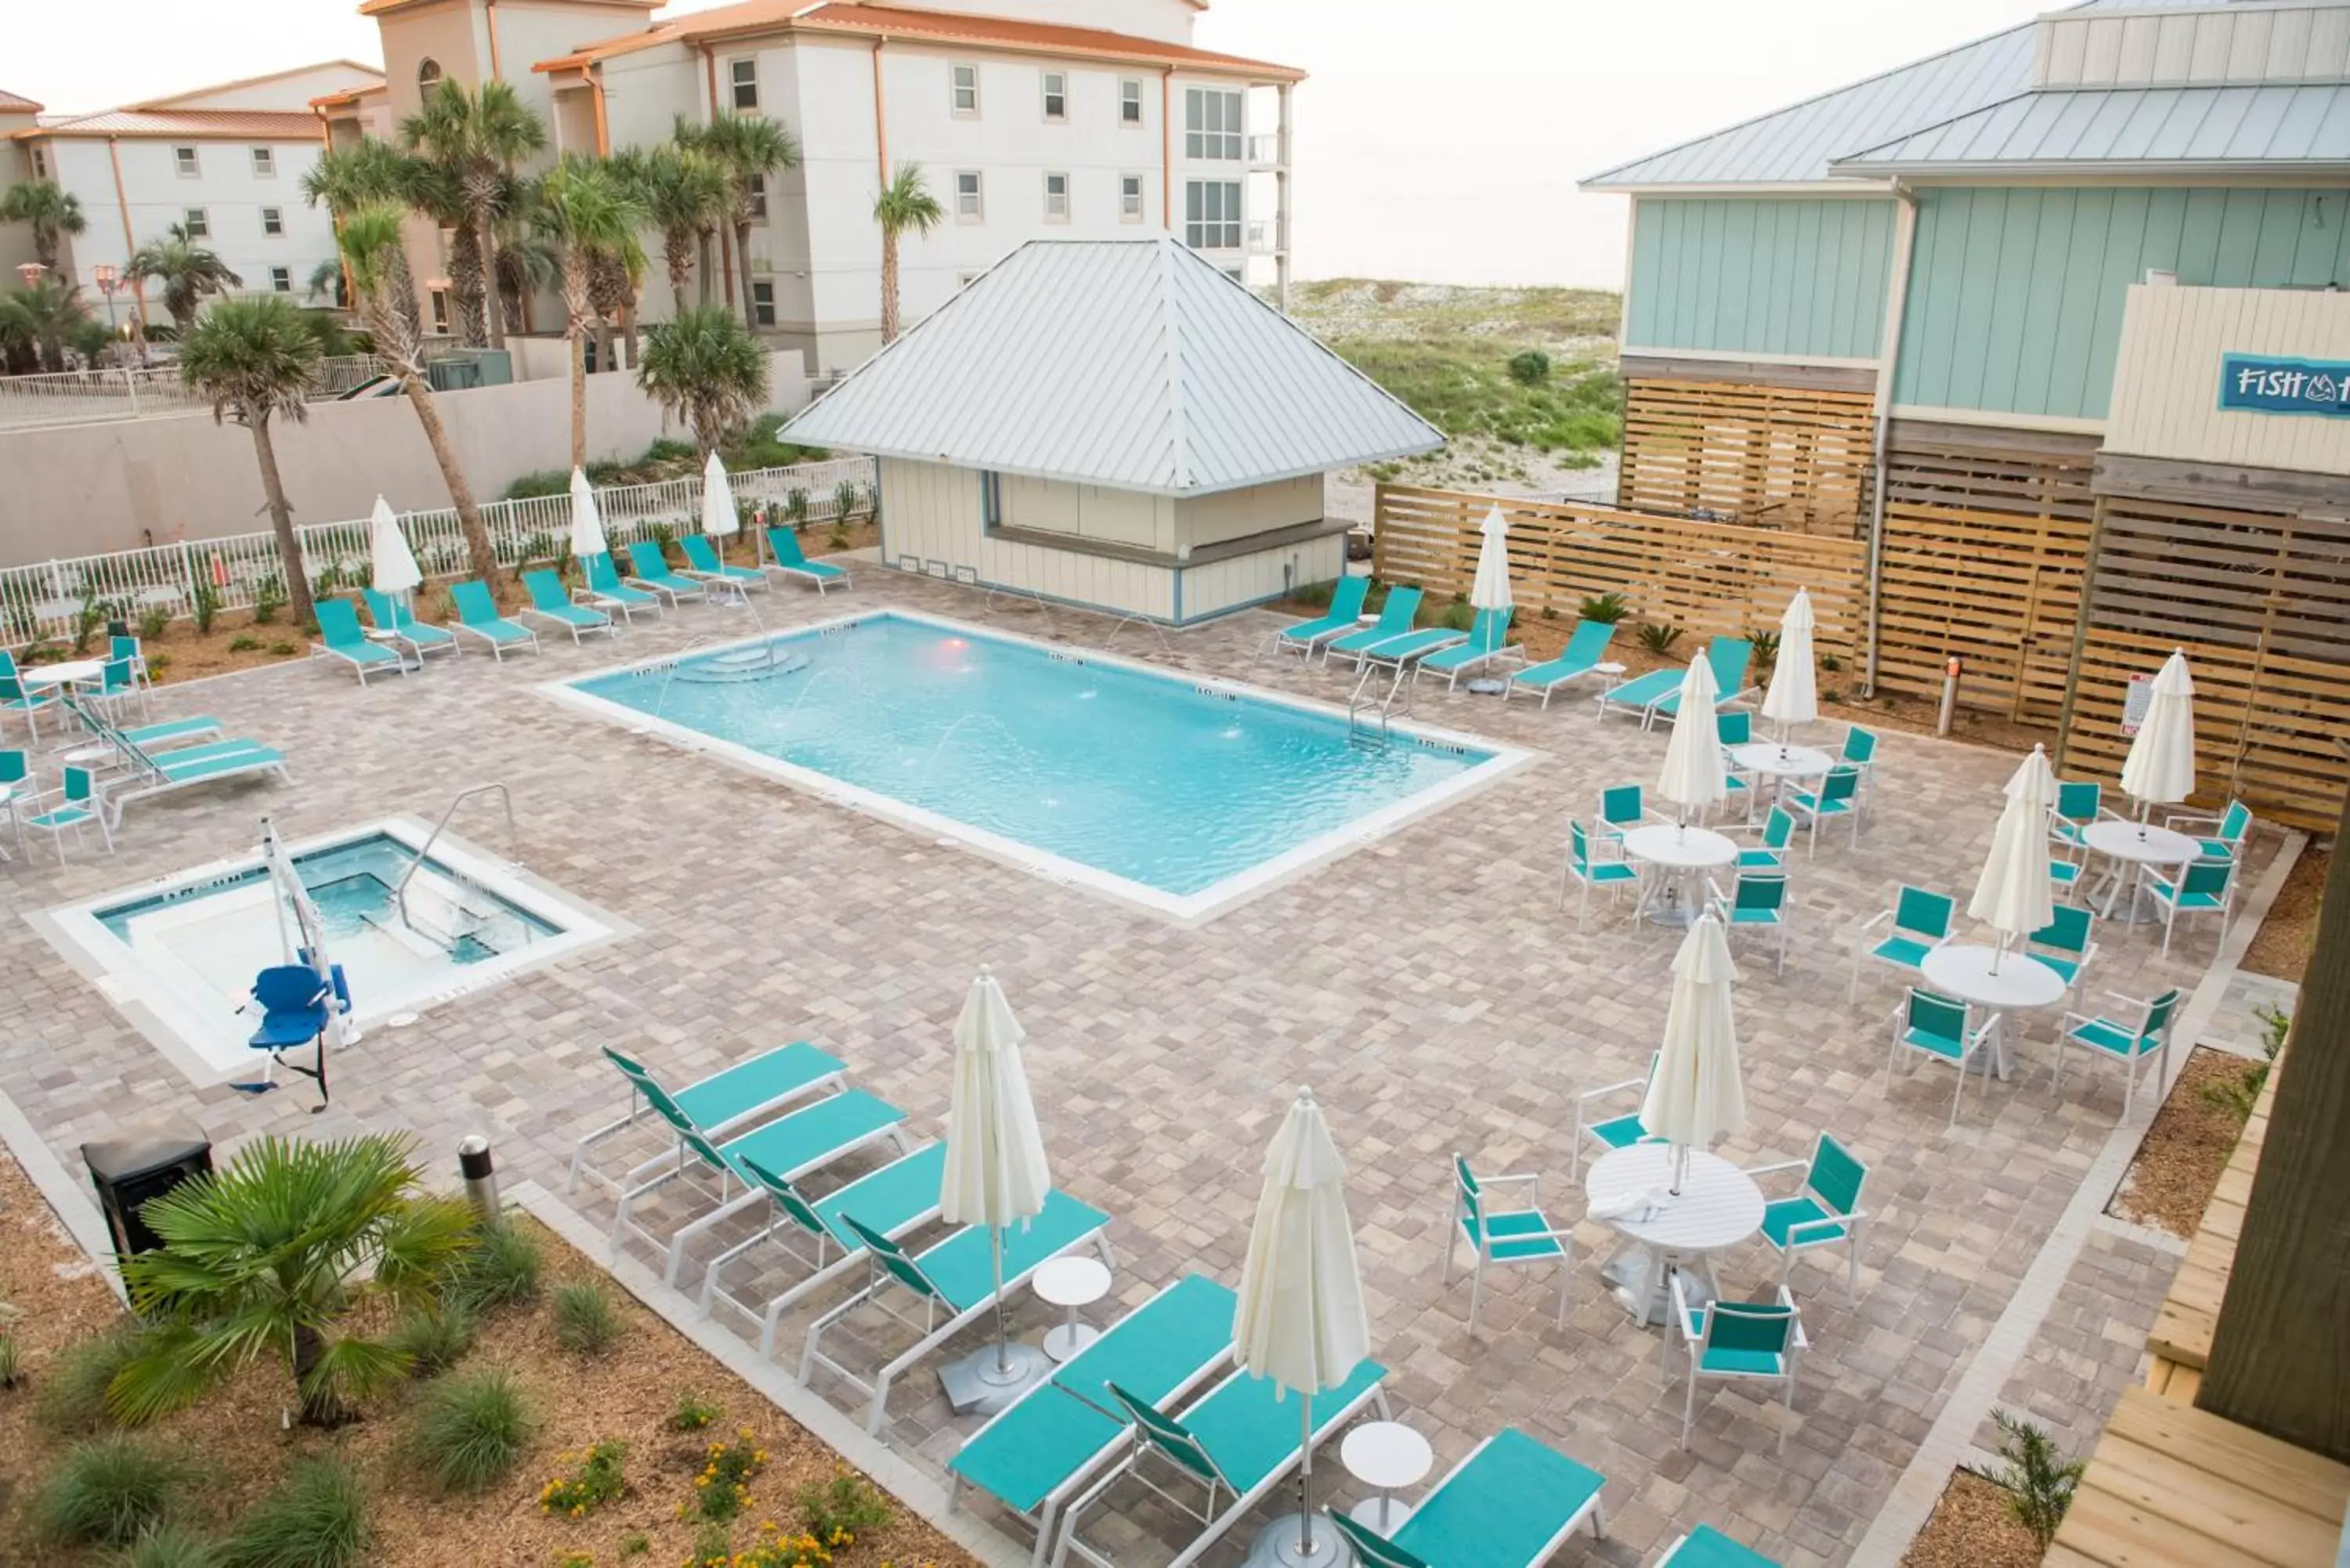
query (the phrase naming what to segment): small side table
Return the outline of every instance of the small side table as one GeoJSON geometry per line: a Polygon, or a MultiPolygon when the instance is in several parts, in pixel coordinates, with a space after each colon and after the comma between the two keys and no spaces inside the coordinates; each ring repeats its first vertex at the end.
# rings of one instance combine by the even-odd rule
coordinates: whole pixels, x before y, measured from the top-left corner
{"type": "Polygon", "coordinates": [[[1036,1270],[1033,1282],[1035,1295],[1047,1303],[1066,1309],[1066,1323],[1046,1332],[1042,1347],[1054,1363],[1066,1363],[1099,1337],[1099,1331],[1078,1321],[1077,1311],[1104,1298],[1112,1283],[1110,1271],[1093,1256],[1073,1255],[1050,1260],[1036,1270]]]}
{"type": "Polygon", "coordinates": [[[1350,1510],[1350,1516],[1381,1536],[1389,1536],[1409,1520],[1413,1511],[1409,1506],[1393,1501],[1393,1491],[1416,1485],[1427,1477],[1434,1459],[1428,1439],[1408,1426],[1395,1421],[1373,1421],[1356,1426],[1343,1439],[1340,1454],[1342,1463],[1353,1478],[1376,1489],[1378,1495],[1350,1510]]]}
{"type": "Polygon", "coordinates": [[[1620,662],[1604,661],[1592,665],[1592,671],[1603,678],[1605,689],[1611,690],[1619,683],[1627,669],[1626,665],[1620,662]]]}

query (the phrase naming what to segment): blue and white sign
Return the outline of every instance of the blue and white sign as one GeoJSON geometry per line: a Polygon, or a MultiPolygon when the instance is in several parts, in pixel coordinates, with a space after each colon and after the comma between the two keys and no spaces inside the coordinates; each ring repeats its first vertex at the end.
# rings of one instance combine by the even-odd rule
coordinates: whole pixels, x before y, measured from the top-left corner
{"type": "Polygon", "coordinates": [[[2220,409],[2281,414],[2303,414],[2350,417],[2350,361],[2322,361],[2229,353],[2223,357],[2219,403],[2220,409]]]}

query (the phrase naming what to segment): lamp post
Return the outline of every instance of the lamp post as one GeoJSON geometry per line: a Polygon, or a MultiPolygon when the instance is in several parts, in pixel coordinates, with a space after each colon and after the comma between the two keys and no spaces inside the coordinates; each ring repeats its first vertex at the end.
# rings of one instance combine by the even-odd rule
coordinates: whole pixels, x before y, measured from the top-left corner
{"type": "Polygon", "coordinates": [[[37,286],[43,274],[49,269],[37,261],[20,263],[15,269],[26,288],[29,289],[37,286]]]}
{"type": "Polygon", "coordinates": [[[93,267],[93,280],[106,300],[109,317],[109,334],[110,339],[118,334],[114,305],[114,296],[121,282],[120,272],[113,265],[101,263],[93,267]]]}

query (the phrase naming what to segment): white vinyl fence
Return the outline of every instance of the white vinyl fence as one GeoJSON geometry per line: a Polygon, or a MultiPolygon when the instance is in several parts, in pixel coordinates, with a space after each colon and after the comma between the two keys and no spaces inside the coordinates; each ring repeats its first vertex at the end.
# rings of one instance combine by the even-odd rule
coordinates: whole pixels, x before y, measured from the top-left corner
{"type": "MultiPolygon", "coordinates": [[[[0,646],[16,647],[75,636],[82,617],[131,620],[158,608],[175,619],[193,618],[205,597],[214,609],[249,609],[265,594],[282,598],[284,580],[274,533],[261,532],[0,569],[0,646]]],[[[868,515],[875,504],[875,472],[871,459],[853,458],[731,474],[729,480],[740,506],[764,505],[770,523],[829,524],[843,514],[868,515]]],[[[702,480],[699,475],[653,483],[598,489],[597,497],[608,539],[616,553],[633,541],[699,531],[702,480]]],[[[566,494],[484,504],[480,509],[502,567],[560,560],[568,554],[570,497],[566,494]]],[[[367,586],[371,576],[369,522],[362,520],[296,526],[306,570],[317,595],[367,586]]],[[[406,538],[427,578],[464,576],[471,570],[456,511],[446,508],[400,514],[406,538]]]]}

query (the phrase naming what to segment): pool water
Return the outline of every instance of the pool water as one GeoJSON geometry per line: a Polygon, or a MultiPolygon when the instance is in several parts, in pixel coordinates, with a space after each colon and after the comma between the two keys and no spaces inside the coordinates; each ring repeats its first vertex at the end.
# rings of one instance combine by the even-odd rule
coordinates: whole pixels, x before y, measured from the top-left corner
{"type": "Polygon", "coordinates": [[[769,639],[778,656],[769,675],[737,649],[587,678],[572,687],[588,696],[902,805],[954,827],[1039,852],[1047,870],[1075,866],[1178,899],[1193,896],[1464,780],[1498,753],[1445,739],[1354,733],[1346,718],[1263,695],[899,612],[881,612],[769,639]]]}

